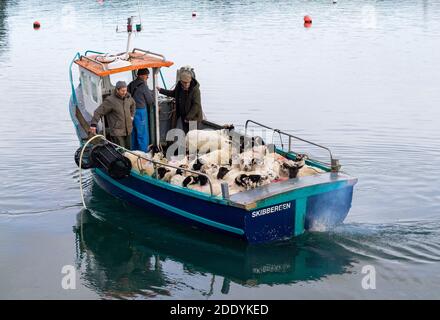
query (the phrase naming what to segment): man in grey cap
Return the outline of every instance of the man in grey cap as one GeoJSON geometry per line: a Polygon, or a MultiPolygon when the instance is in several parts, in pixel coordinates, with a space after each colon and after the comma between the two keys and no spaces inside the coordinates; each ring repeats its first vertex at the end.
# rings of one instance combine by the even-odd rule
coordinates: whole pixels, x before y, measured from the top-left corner
{"type": "Polygon", "coordinates": [[[193,76],[191,72],[187,70],[181,70],[178,82],[173,90],[168,90],[157,87],[159,93],[175,98],[176,104],[176,113],[178,121],[181,121],[185,133],[189,132],[189,122],[194,121],[201,122],[203,119],[203,114],[201,102],[200,86],[197,80],[193,76]]]}
{"type": "Polygon", "coordinates": [[[147,82],[149,75],[149,69],[139,69],[137,73],[137,78],[128,85],[128,90],[136,103],[136,110],[133,123],[132,142],[132,150],[140,150],[146,152],[149,144],[149,118],[148,116],[153,106],[153,94],[148,87],[147,82]]]}
{"type": "Polygon", "coordinates": [[[123,81],[117,81],[115,91],[104,100],[102,104],[95,110],[91,123],[89,131],[93,134],[96,134],[96,127],[101,117],[106,116],[110,138],[113,142],[127,149],[131,149],[131,134],[133,127],[133,120],[136,107],[135,101],[127,91],[127,84],[123,81]]]}

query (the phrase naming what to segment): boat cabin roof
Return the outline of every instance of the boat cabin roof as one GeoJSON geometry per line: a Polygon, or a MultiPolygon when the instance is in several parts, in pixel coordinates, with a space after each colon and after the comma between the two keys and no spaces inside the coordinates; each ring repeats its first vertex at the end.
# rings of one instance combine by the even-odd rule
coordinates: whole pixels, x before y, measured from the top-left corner
{"type": "Polygon", "coordinates": [[[104,77],[109,75],[132,70],[136,70],[146,68],[152,68],[169,67],[174,63],[166,60],[164,56],[147,51],[139,49],[134,49],[133,52],[129,52],[129,59],[130,65],[123,66],[118,68],[109,68],[109,62],[103,62],[106,60],[101,58],[105,58],[105,55],[96,55],[82,56],[78,59],[74,61],[76,64],[101,77],[104,77]]]}

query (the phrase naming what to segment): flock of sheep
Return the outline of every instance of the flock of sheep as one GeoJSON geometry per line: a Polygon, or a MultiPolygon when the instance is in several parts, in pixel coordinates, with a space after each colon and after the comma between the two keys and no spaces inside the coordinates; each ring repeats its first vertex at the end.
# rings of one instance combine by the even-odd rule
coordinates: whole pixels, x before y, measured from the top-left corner
{"type": "Polygon", "coordinates": [[[295,160],[290,160],[276,153],[270,146],[262,145],[253,145],[246,147],[234,144],[231,138],[226,130],[194,130],[187,133],[186,140],[186,151],[184,155],[172,156],[166,156],[156,148],[152,148],[148,153],[137,151],[125,152],[124,156],[130,159],[133,169],[139,172],[173,184],[206,193],[211,192],[207,177],[211,180],[213,194],[216,196],[221,194],[221,184],[227,182],[230,195],[243,191],[248,190],[274,182],[321,173],[325,171],[314,167],[308,166],[305,162],[307,155],[298,154],[295,160]],[[165,166],[155,165],[149,160],[153,160],[156,162],[171,165],[180,169],[165,166]],[[191,173],[183,169],[189,169],[203,174],[191,173]]]}

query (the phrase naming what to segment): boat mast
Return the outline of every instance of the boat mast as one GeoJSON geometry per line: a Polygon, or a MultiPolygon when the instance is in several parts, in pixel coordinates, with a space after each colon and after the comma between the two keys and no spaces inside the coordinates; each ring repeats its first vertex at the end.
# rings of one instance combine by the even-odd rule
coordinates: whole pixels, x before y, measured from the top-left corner
{"type": "MultiPolygon", "coordinates": [[[[159,110],[158,95],[158,91],[154,89],[153,92],[153,96],[155,115],[155,145],[159,147],[161,142],[160,139],[160,125],[159,110]]],[[[153,68],[153,89],[154,87],[155,89],[158,84],[158,78],[157,76],[159,73],[160,68],[153,68]]]]}
{"type": "Polygon", "coordinates": [[[127,30],[128,36],[126,52],[126,56],[127,58],[129,57],[129,53],[131,44],[131,39],[133,31],[133,27],[132,23],[134,16],[132,16],[127,19],[127,30]]]}

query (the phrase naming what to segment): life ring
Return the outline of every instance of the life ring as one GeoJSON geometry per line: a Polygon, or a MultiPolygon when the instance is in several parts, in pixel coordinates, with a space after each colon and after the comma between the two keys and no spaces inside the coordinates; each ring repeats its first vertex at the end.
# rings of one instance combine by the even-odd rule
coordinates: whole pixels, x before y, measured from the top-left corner
{"type": "Polygon", "coordinates": [[[100,56],[96,56],[95,60],[102,63],[109,63],[114,62],[117,58],[116,56],[110,55],[102,55],[100,56]]]}

